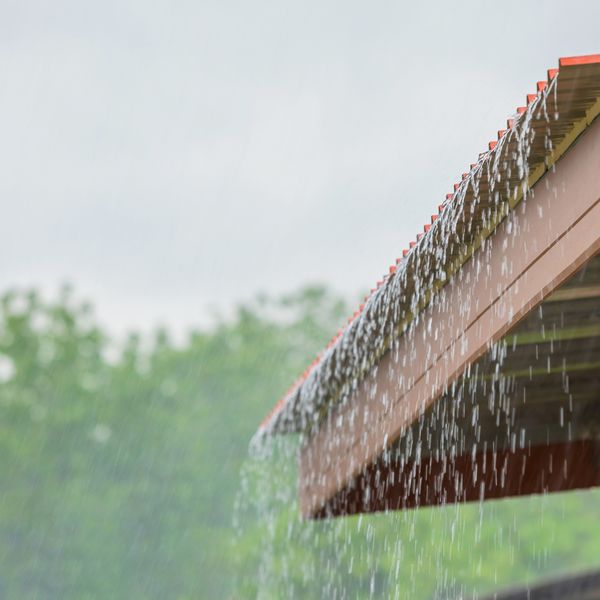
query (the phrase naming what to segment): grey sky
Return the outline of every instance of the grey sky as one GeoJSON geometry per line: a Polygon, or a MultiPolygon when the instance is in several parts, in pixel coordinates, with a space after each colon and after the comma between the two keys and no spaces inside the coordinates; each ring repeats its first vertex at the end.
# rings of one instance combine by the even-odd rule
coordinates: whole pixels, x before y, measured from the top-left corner
{"type": "Polygon", "coordinates": [[[117,330],[162,322],[178,326],[206,321],[208,306],[229,306],[261,290],[278,294],[307,282],[325,281],[347,294],[369,287],[391,265],[473,160],[559,56],[600,52],[600,2],[424,2],[180,2],[120,1],[84,2],[0,1],[0,195],[4,204],[0,229],[0,290],[15,284],[36,284],[50,291],[66,279],[95,301],[101,319],[117,330]]]}

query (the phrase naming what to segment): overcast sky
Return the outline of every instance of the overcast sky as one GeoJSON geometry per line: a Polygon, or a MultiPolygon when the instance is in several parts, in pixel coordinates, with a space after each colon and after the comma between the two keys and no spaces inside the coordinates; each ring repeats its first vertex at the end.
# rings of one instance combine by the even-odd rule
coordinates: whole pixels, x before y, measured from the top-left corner
{"type": "Polygon", "coordinates": [[[309,282],[326,282],[348,295],[371,286],[415,236],[447,193],[517,106],[561,56],[600,52],[599,1],[441,2],[257,1],[72,1],[0,0],[0,288],[34,284],[50,292],[66,280],[95,302],[101,320],[116,330],[165,323],[177,327],[206,322],[210,307],[228,307],[261,291],[280,294],[309,282]]]}

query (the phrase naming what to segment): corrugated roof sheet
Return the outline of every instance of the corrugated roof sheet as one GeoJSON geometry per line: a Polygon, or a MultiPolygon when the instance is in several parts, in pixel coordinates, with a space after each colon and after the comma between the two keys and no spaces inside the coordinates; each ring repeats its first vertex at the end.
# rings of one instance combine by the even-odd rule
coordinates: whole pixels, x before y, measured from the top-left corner
{"type": "Polygon", "coordinates": [[[350,318],[345,328],[340,330],[287,392],[261,424],[259,432],[270,433],[301,431],[317,421],[329,405],[348,394],[355,383],[389,350],[392,340],[400,335],[432,297],[466,261],[544,174],[567,150],[600,113],[600,54],[561,58],[558,69],[548,69],[546,81],[537,82],[536,93],[526,95],[526,105],[518,108],[497,137],[462,176],[423,229],[409,245],[350,318]]]}

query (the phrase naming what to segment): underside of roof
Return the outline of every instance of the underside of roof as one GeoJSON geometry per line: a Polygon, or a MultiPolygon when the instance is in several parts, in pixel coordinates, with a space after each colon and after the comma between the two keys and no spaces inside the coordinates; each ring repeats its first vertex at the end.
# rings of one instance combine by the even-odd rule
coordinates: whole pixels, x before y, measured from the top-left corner
{"type": "Polygon", "coordinates": [[[489,147],[461,178],[416,239],[410,245],[351,318],[343,331],[339,332],[266,418],[259,430],[259,435],[313,430],[331,407],[348,398],[364,378],[411,326],[418,322],[423,311],[450,279],[460,275],[461,268],[520,202],[527,198],[532,188],[557,162],[600,114],[600,55],[559,59],[559,68],[549,70],[545,81],[538,82],[536,93],[527,95],[527,106],[519,107],[489,147]]]}
{"type": "MultiPolygon", "coordinates": [[[[301,454],[301,489],[305,512],[316,518],[463,502],[600,486],[600,254],[596,253],[506,332],[502,338],[467,366],[434,401],[423,394],[422,411],[407,417],[401,435],[393,434],[397,412],[393,408],[383,414],[380,408],[385,394],[400,396],[398,407],[411,401],[393,385],[399,371],[393,368],[391,378],[382,373],[368,377],[377,390],[377,398],[368,402],[359,394],[353,395],[350,402],[303,447],[301,454]],[[343,424],[352,411],[357,425],[343,424]],[[381,443],[387,433],[389,444],[381,443]]],[[[596,215],[594,239],[598,240],[600,223],[596,215]]],[[[600,201],[600,191],[596,185],[596,206],[600,201]]],[[[433,379],[427,387],[436,388],[433,379]]]]}

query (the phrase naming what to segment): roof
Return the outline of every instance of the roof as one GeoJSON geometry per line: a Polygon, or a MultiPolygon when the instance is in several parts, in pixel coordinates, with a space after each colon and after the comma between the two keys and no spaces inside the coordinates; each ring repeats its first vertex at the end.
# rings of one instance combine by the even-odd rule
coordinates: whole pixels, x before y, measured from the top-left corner
{"type": "Polygon", "coordinates": [[[339,332],[288,391],[262,423],[258,433],[265,434],[303,431],[318,423],[328,407],[349,396],[358,383],[411,324],[415,322],[434,294],[445,285],[513,209],[524,199],[535,184],[562,156],[600,113],[600,55],[560,58],[558,69],[549,69],[546,80],[537,82],[535,93],[527,95],[525,106],[519,107],[507,121],[506,129],[498,131],[497,137],[469,168],[440,205],[424,228],[409,245],[350,318],[345,328],[339,332]]]}
{"type": "Polygon", "coordinates": [[[487,597],[488,600],[527,600],[533,599],[538,600],[555,600],[559,599],[566,600],[593,600],[600,597],[600,571],[592,571],[573,575],[567,575],[538,583],[534,585],[497,592],[487,597]]]}

